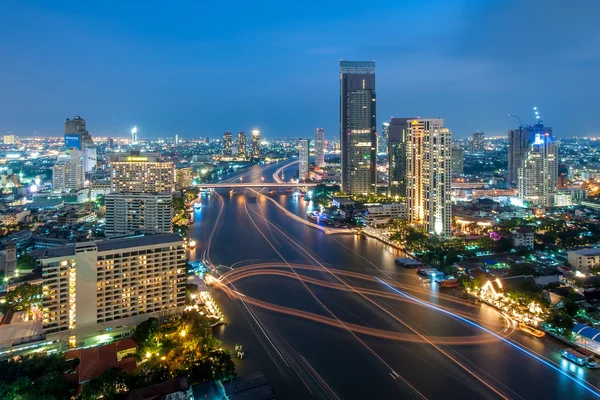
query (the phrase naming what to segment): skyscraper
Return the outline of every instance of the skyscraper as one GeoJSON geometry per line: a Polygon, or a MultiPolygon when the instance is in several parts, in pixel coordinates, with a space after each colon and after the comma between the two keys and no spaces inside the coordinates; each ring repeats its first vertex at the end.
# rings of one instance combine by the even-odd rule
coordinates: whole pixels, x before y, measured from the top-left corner
{"type": "Polygon", "coordinates": [[[230,131],[226,131],[223,135],[223,146],[222,150],[224,158],[225,157],[231,157],[232,155],[232,135],[230,131]]]}
{"type": "Polygon", "coordinates": [[[85,120],[79,116],[76,116],[71,120],[67,118],[64,127],[64,142],[67,150],[75,149],[81,151],[83,158],[83,163],[84,173],[91,172],[96,165],[97,158],[96,151],[92,138],[86,128],[85,120]]]}
{"type": "Polygon", "coordinates": [[[340,132],[341,154],[341,175],[342,191],[346,193],[369,193],[376,191],[376,103],[375,80],[375,61],[340,61],[340,132]]]}
{"type": "Polygon", "coordinates": [[[141,153],[138,151],[131,151],[129,155],[116,155],[111,162],[112,171],[111,176],[111,192],[118,192],[160,193],[173,193],[175,184],[175,168],[173,163],[168,161],[161,161],[158,155],[153,153],[141,153]]]}
{"type": "Polygon", "coordinates": [[[544,126],[541,121],[534,125],[521,126],[517,129],[508,131],[509,140],[508,157],[508,184],[517,184],[518,176],[518,169],[522,167],[523,161],[533,142],[538,134],[542,137],[548,136],[552,140],[552,128],[544,126]]]}
{"type": "Polygon", "coordinates": [[[315,155],[315,166],[323,166],[325,163],[324,154],[325,156],[325,149],[324,128],[316,128],[315,131],[314,143],[315,155]]]}
{"type": "Polygon", "coordinates": [[[257,159],[255,158],[260,158],[261,155],[260,150],[260,131],[258,130],[254,130],[252,131],[251,144],[251,157],[257,159]]]}
{"type": "Polygon", "coordinates": [[[558,180],[558,147],[557,143],[553,141],[549,133],[544,135],[536,133],[534,141],[530,146],[524,157],[522,165],[518,170],[518,179],[519,197],[530,203],[530,205],[542,207],[552,207],[554,196],[557,192],[558,180]]]}
{"type": "Polygon", "coordinates": [[[81,151],[74,149],[67,152],[67,154],[60,156],[55,164],[52,168],[52,176],[53,190],[56,192],[66,193],[75,192],[84,187],[85,181],[85,174],[83,166],[83,156],[81,151]]]}
{"type": "Polygon", "coordinates": [[[4,144],[7,145],[11,145],[18,144],[19,140],[19,138],[18,136],[13,134],[8,134],[10,135],[4,135],[4,144]]]}
{"type": "Polygon", "coordinates": [[[310,178],[310,139],[299,139],[299,180],[303,181],[310,178]]]}
{"type": "Polygon", "coordinates": [[[133,127],[131,131],[131,145],[136,145],[138,144],[137,127],[133,127]]]}
{"type": "Polygon", "coordinates": [[[464,174],[464,150],[459,147],[453,147],[451,152],[452,162],[452,175],[456,176],[460,176],[464,174]]]}
{"type": "Polygon", "coordinates": [[[388,152],[388,140],[389,134],[390,122],[384,122],[382,125],[382,130],[380,134],[378,135],[377,140],[377,153],[380,154],[387,154],[388,152]]]}
{"type": "Polygon", "coordinates": [[[452,214],[451,199],[451,132],[443,126],[443,118],[433,119],[414,119],[408,122],[407,127],[407,204],[409,221],[422,225],[427,232],[443,236],[451,236],[451,218],[452,214]]]}
{"type": "Polygon", "coordinates": [[[470,145],[471,151],[476,152],[482,152],[484,148],[484,140],[485,136],[484,132],[480,132],[478,131],[474,133],[473,133],[471,138],[470,141],[470,145]]]}
{"type": "Polygon", "coordinates": [[[407,123],[414,118],[392,118],[390,122],[388,138],[388,146],[389,150],[388,157],[389,166],[388,170],[389,176],[389,195],[395,197],[404,202],[406,198],[406,178],[407,168],[406,164],[407,156],[407,123]]]}
{"type": "Polygon", "coordinates": [[[240,132],[238,133],[237,142],[237,156],[240,158],[245,158],[248,156],[247,152],[247,148],[246,144],[247,144],[246,138],[246,134],[244,132],[240,132]]]}

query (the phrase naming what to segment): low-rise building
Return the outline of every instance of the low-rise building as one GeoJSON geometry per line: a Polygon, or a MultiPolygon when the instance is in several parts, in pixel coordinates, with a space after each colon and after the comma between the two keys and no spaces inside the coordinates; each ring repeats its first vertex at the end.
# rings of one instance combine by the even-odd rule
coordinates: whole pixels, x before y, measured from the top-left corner
{"type": "Polygon", "coordinates": [[[16,225],[16,224],[24,221],[26,217],[30,215],[30,210],[8,210],[0,213],[0,225],[4,225],[7,226],[12,225],[16,225]]]}
{"type": "Polygon", "coordinates": [[[530,249],[534,249],[534,244],[535,234],[533,230],[528,228],[521,228],[517,230],[510,233],[510,237],[513,243],[513,247],[526,247],[530,249]]]}
{"type": "Polygon", "coordinates": [[[590,271],[593,268],[600,266],[600,248],[591,248],[587,249],[567,251],[567,259],[571,267],[576,270],[586,273],[590,271]]]}
{"type": "Polygon", "coordinates": [[[372,205],[367,207],[367,209],[364,214],[366,223],[370,225],[384,224],[390,222],[390,220],[405,219],[407,218],[407,210],[405,204],[397,203],[391,203],[393,204],[372,205]]]}

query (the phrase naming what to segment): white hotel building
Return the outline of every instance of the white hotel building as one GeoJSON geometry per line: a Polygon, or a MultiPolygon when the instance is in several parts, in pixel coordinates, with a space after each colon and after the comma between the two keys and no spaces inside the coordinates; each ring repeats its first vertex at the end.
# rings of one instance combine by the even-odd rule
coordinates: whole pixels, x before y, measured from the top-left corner
{"type": "Polygon", "coordinates": [[[128,334],[136,325],[149,318],[173,314],[184,310],[186,275],[186,258],[183,239],[177,234],[156,235],[115,240],[94,241],[47,249],[45,256],[40,261],[43,273],[43,332],[49,339],[62,341],[71,347],[92,345],[110,338],[128,334]]]}

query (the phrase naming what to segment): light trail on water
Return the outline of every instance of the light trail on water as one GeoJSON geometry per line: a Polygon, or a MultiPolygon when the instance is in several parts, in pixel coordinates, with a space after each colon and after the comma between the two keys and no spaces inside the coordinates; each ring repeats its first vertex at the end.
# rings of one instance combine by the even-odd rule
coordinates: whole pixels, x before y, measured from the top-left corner
{"type": "Polygon", "coordinates": [[[596,397],[600,398],[600,392],[588,382],[573,376],[557,367],[549,361],[545,359],[515,342],[504,337],[473,321],[449,311],[423,301],[399,290],[379,278],[375,277],[380,282],[391,290],[416,302],[426,307],[436,310],[460,321],[466,324],[481,330],[493,336],[524,354],[538,361],[556,372],[569,379],[596,397]]]}

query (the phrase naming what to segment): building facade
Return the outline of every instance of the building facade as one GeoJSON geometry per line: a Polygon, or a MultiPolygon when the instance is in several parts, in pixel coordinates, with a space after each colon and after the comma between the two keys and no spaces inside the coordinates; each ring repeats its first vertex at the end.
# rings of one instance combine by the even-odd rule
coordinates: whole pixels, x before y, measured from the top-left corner
{"type": "Polygon", "coordinates": [[[231,157],[232,155],[232,145],[233,143],[232,138],[232,134],[230,131],[226,131],[223,135],[222,148],[222,153],[224,157],[231,157]]]}
{"type": "Polygon", "coordinates": [[[315,128],[314,143],[315,165],[321,167],[325,165],[325,147],[324,128],[315,128]]]}
{"type": "Polygon", "coordinates": [[[572,269],[586,273],[590,272],[591,269],[600,267],[600,248],[590,248],[588,249],[577,250],[567,251],[567,259],[572,269]]]}
{"type": "Polygon", "coordinates": [[[365,220],[367,224],[372,225],[384,224],[389,222],[391,220],[407,219],[407,209],[405,204],[399,203],[393,203],[389,204],[386,204],[369,206],[365,214],[365,220]]]}
{"type": "Polygon", "coordinates": [[[402,202],[406,202],[406,195],[407,153],[407,123],[415,118],[392,118],[390,122],[388,138],[388,155],[389,191],[389,195],[402,202]]]}
{"type": "Polygon", "coordinates": [[[173,229],[172,221],[173,217],[173,205],[172,194],[168,193],[156,194],[158,193],[110,193],[105,196],[106,206],[106,216],[105,233],[106,237],[140,234],[170,233],[173,229]]]}
{"type": "Polygon", "coordinates": [[[111,192],[118,192],[164,193],[172,193],[175,188],[175,168],[173,162],[161,161],[158,154],[150,153],[141,153],[132,151],[129,155],[119,155],[113,158],[111,162],[111,192]]]}
{"type": "Polygon", "coordinates": [[[531,144],[535,141],[536,135],[552,138],[552,128],[544,126],[542,122],[531,126],[522,126],[519,128],[508,132],[509,139],[508,158],[508,183],[514,185],[518,185],[518,171],[523,165],[523,161],[529,151],[531,144]]]}
{"type": "Polygon", "coordinates": [[[10,134],[8,135],[4,135],[3,142],[6,145],[13,145],[18,144],[19,140],[19,137],[16,135],[10,134]]]}
{"type": "Polygon", "coordinates": [[[484,142],[485,136],[484,132],[480,132],[478,131],[474,133],[473,133],[470,139],[469,147],[472,152],[479,153],[483,152],[484,148],[484,142]]]}
{"type": "Polygon", "coordinates": [[[63,193],[75,192],[85,187],[85,174],[83,164],[83,156],[81,151],[73,149],[67,154],[60,156],[55,164],[52,168],[52,177],[53,191],[63,193]]]}
{"type": "Polygon", "coordinates": [[[191,187],[193,183],[194,173],[192,166],[187,166],[183,164],[185,166],[176,166],[176,183],[175,185],[177,190],[182,190],[191,187]]]}
{"type": "Polygon", "coordinates": [[[310,139],[299,139],[298,145],[299,157],[299,179],[302,181],[310,179],[310,139]]]}
{"type": "Polygon", "coordinates": [[[441,118],[433,119],[413,119],[407,123],[407,205],[409,221],[422,225],[427,232],[443,236],[451,236],[452,207],[451,202],[451,132],[445,127],[441,118]]]}
{"type": "Polygon", "coordinates": [[[66,149],[69,150],[75,149],[81,151],[83,158],[83,163],[84,173],[91,172],[95,168],[97,160],[96,148],[94,145],[93,140],[86,128],[85,120],[79,116],[75,116],[73,120],[67,118],[64,127],[64,141],[66,149]]]}
{"type": "Polygon", "coordinates": [[[251,157],[256,159],[261,157],[260,144],[261,140],[260,135],[260,131],[258,130],[254,130],[252,131],[251,144],[251,157]]]}
{"type": "Polygon", "coordinates": [[[375,192],[376,188],[376,102],[375,79],[375,61],[340,61],[340,132],[341,166],[341,189],[343,193],[358,194],[375,192]]]}
{"type": "Polygon", "coordinates": [[[48,337],[61,340],[71,347],[95,344],[104,337],[131,331],[135,326],[151,317],[165,316],[182,311],[185,305],[186,261],[184,242],[178,234],[165,234],[119,240],[108,240],[77,243],[63,247],[47,249],[45,255],[39,262],[42,268],[42,316],[43,331],[48,337]]]}
{"type": "Polygon", "coordinates": [[[519,197],[526,201],[532,206],[545,207],[550,207],[554,205],[554,197],[557,193],[558,181],[558,147],[557,143],[553,141],[549,135],[536,134],[534,141],[530,146],[524,157],[522,167],[518,169],[518,179],[519,197]]]}
{"type": "Polygon", "coordinates": [[[237,157],[240,158],[246,158],[248,157],[247,146],[246,134],[243,132],[239,132],[237,138],[237,157]]]}
{"type": "Polygon", "coordinates": [[[462,148],[452,147],[452,176],[460,176],[464,174],[464,151],[462,148]]]}
{"type": "Polygon", "coordinates": [[[382,129],[380,133],[377,137],[377,153],[380,154],[388,154],[388,141],[390,125],[390,122],[383,122],[382,127],[382,129]]]}

